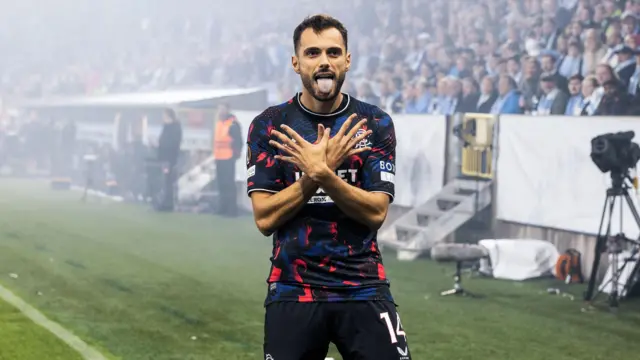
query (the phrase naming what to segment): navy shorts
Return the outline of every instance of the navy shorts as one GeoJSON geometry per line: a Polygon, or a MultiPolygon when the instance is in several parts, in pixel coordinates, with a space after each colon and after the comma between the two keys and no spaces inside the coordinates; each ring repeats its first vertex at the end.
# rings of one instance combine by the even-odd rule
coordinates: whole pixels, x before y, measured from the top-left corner
{"type": "Polygon", "coordinates": [[[275,302],[267,305],[265,319],[264,360],[324,360],[327,354],[330,342],[335,344],[344,360],[411,360],[405,334],[394,303],[385,301],[354,301],[350,302],[317,302],[313,303],[275,302]]]}

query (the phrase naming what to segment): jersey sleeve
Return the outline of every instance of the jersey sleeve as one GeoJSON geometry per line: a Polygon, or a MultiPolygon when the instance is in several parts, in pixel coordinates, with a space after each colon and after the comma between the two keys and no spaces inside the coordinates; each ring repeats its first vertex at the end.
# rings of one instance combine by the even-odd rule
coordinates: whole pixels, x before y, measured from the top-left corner
{"type": "Polygon", "coordinates": [[[275,159],[276,149],[269,145],[270,133],[273,128],[273,122],[271,118],[263,113],[254,119],[250,125],[247,140],[247,152],[246,156],[247,172],[247,194],[249,195],[254,191],[261,191],[274,193],[278,192],[284,188],[280,175],[278,163],[275,159]]]}
{"type": "Polygon", "coordinates": [[[372,150],[369,153],[363,167],[363,189],[372,192],[378,192],[388,194],[392,203],[395,195],[395,184],[394,186],[395,174],[396,140],[393,122],[390,116],[380,110],[380,113],[374,114],[375,131],[372,135],[373,139],[371,146],[372,150]]]}

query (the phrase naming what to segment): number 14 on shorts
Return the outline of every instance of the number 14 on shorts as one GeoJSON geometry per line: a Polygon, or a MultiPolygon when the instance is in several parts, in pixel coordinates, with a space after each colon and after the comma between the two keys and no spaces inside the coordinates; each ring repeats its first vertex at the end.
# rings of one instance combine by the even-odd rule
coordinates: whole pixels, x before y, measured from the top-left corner
{"type": "Polygon", "coordinates": [[[404,338],[404,348],[400,347],[396,347],[401,358],[402,359],[408,356],[408,348],[407,343],[406,334],[403,329],[400,318],[399,313],[396,312],[396,325],[394,329],[394,327],[389,312],[384,312],[380,314],[380,318],[386,325],[389,332],[390,338],[392,344],[398,344],[398,338],[400,337],[404,338]]]}

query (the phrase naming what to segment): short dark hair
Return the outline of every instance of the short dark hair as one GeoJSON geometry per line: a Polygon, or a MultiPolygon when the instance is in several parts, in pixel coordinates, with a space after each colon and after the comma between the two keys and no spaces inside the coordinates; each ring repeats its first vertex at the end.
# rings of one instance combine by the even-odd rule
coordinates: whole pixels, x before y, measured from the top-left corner
{"type": "Polygon", "coordinates": [[[301,35],[306,29],[311,28],[317,34],[325,30],[333,28],[337,29],[342,36],[345,48],[348,49],[348,32],[344,25],[338,20],[328,15],[318,14],[305,18],[295,29],[293,35],[294,50],[297,54],[298,48],[299,50],[301,35]]]}
{"type": "Polygon", "coordinates": [[[172,121],[176,122],[177,120],[177,116],[175,110],[171,108],[166,108],[165,107],[164,112],[172,121]]]}
{"type": "Polygon", "coordinates": [[[580,81],[578,82],[582,82],[584,79],[582,75],[580,74],[576,74],[574,75],[569,78],[569,82],[575,80],[580,81]]]}

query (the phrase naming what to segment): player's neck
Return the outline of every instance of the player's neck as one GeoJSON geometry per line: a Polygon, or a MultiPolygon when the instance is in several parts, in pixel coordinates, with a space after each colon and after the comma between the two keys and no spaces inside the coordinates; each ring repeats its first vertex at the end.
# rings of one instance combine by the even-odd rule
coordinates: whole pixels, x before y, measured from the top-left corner
{"type": "Polygon", "coordinates": [[[301,95],[299,100],[302,106],[313,112],[321,114],[329,114],[335,112],[340,106],[342,102],[343,98],[343,94],[341,93],[338,94],[333,101],[319,101],[312,96],[306,91],[302,91],[301,95]]]}

